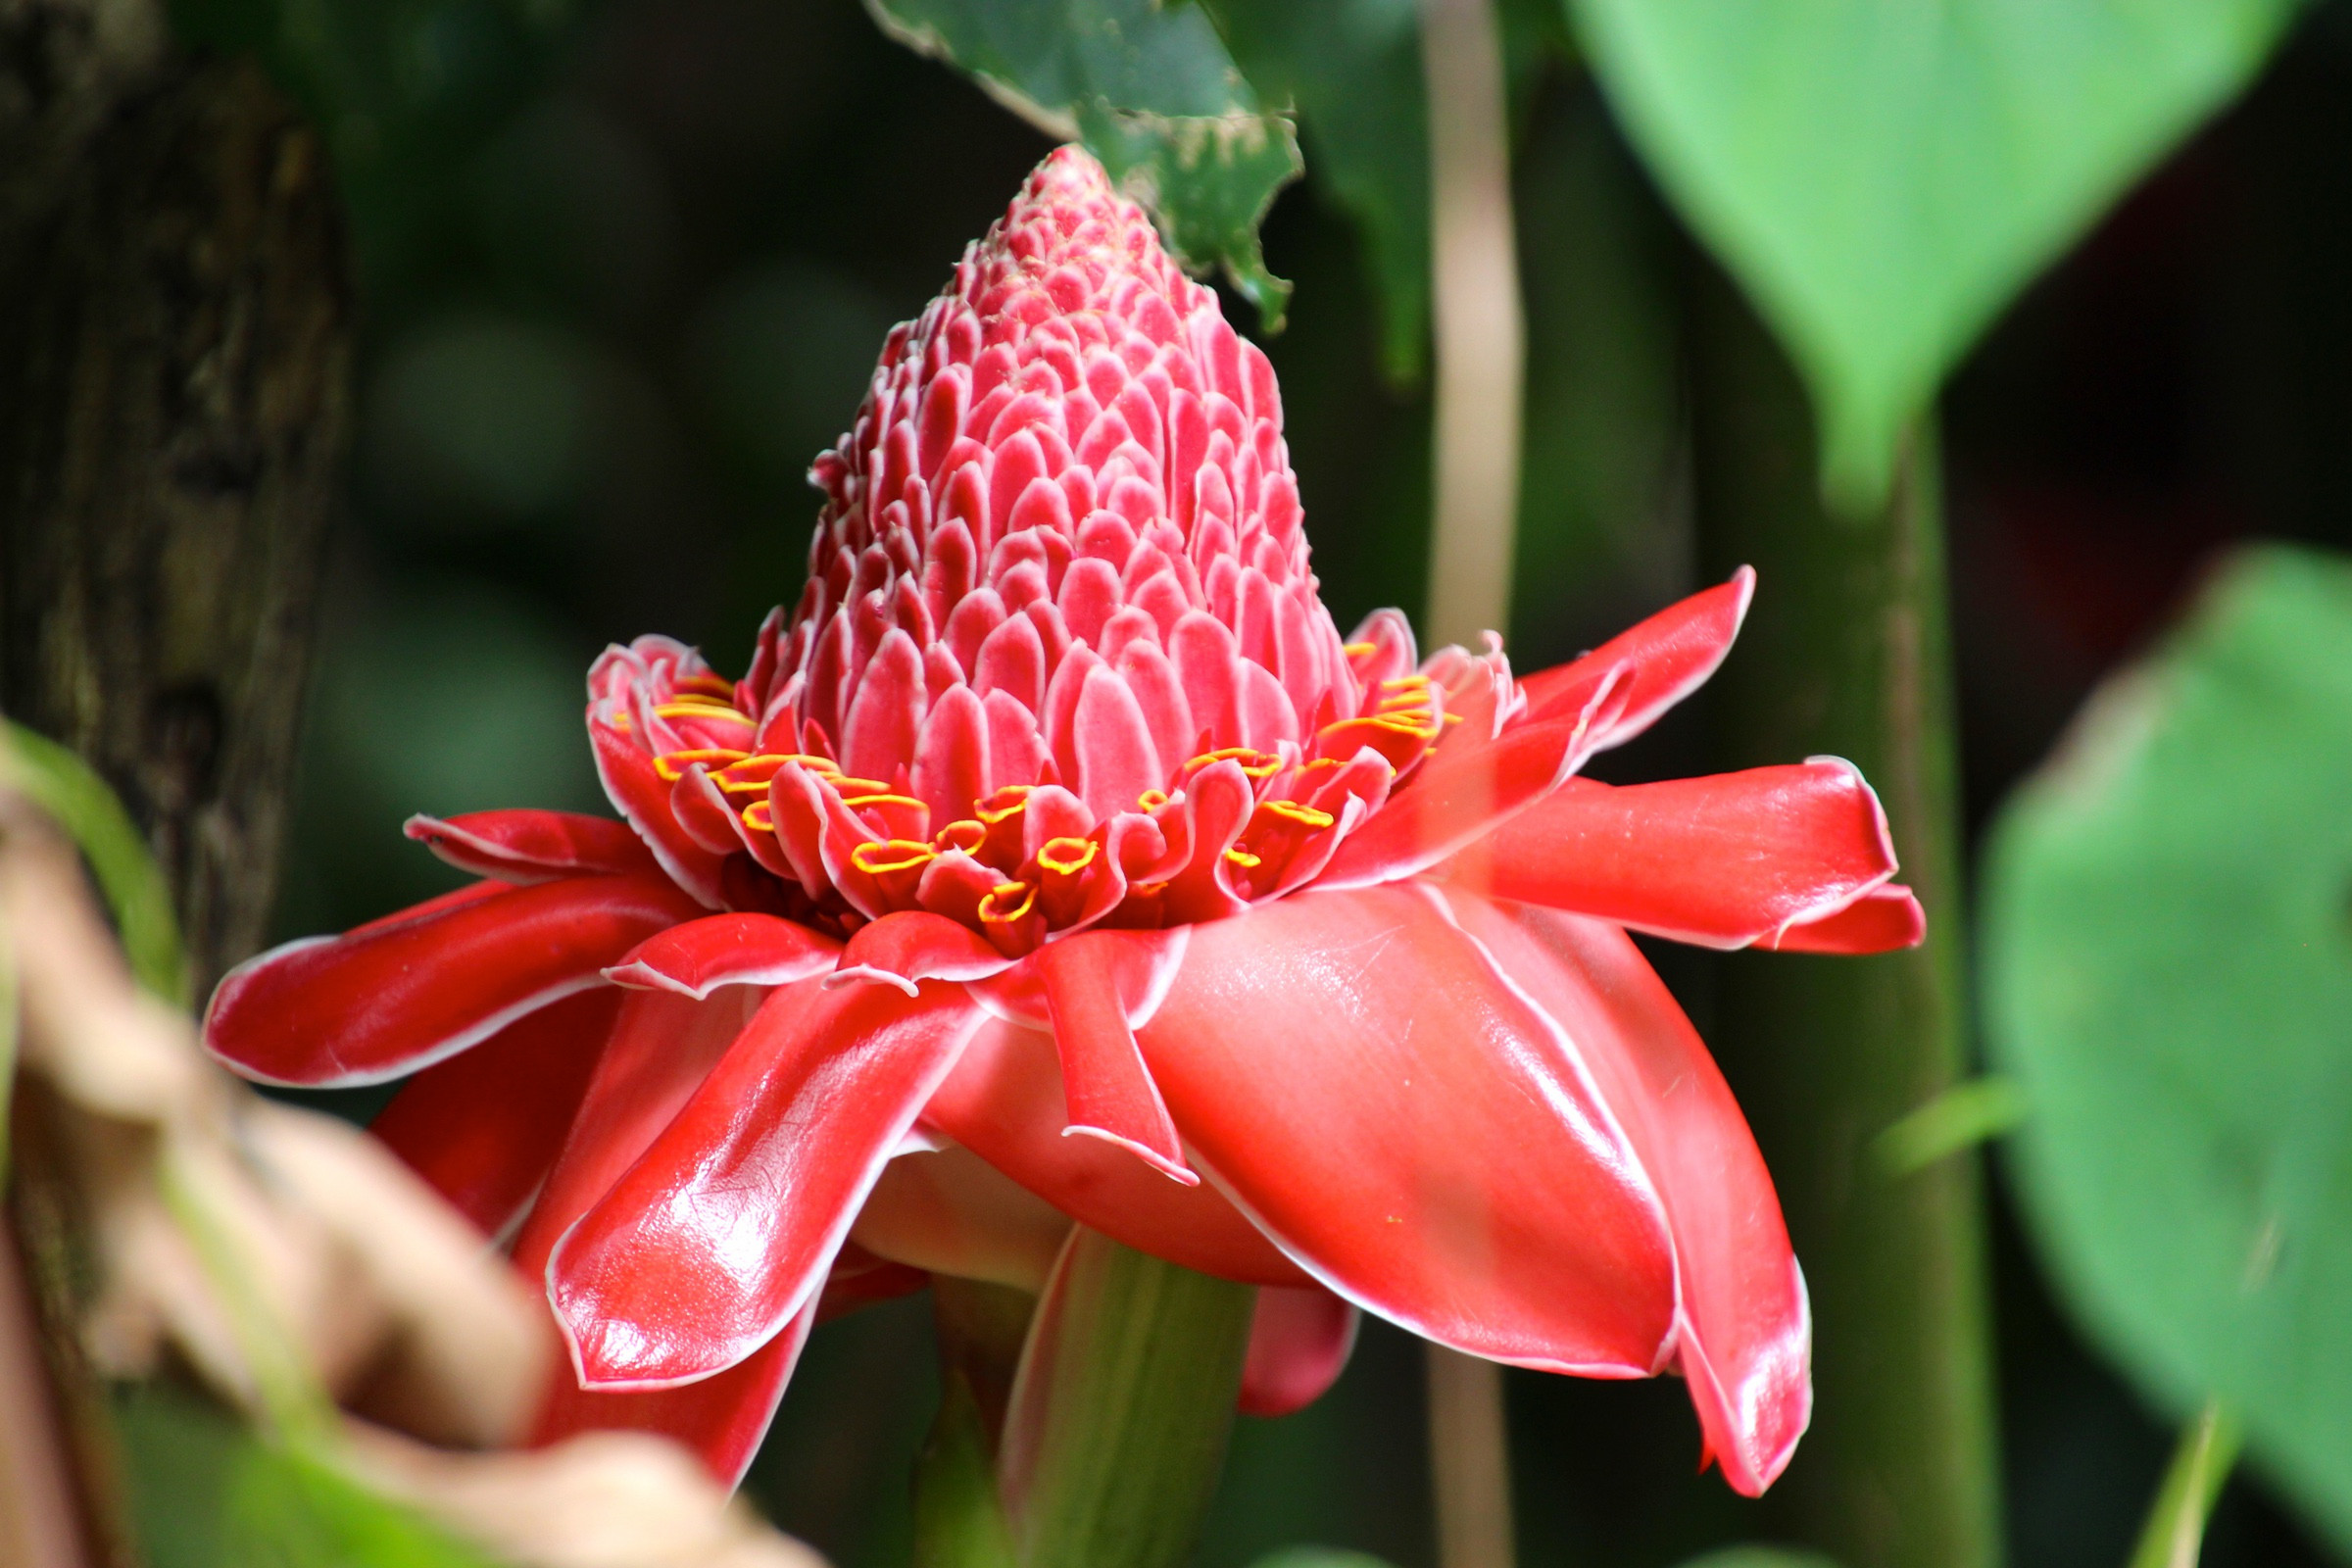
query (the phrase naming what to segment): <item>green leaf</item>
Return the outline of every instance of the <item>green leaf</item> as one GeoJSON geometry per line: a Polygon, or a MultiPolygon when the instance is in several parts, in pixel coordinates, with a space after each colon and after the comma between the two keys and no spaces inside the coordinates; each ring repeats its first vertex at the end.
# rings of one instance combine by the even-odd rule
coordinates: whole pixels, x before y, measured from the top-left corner
{"type": "Polygon", "coordinates": [[[1690,221],[1740,279],[1804,368],[1820,415],[1827,487],[1845,507],[1864,508],[1886,494],[1901,438],[1946,372],[2002,306],[2168,148],[2245,85],[2299,6],[2294,0],[1569,0],[1585,45],[1632,137],[1690,221]]]}
{"type": "Polygon", "coordinates": [[[220,1408],[156,1387],[125,1392],[116,1405],[134,1528],[151,1568],[491,1568],[490,1559],[414,1514],[374,1494],[315,1456],[265,1443],[220,1408]]]}
{"type": "Polygon", "coordinates": [[[2101,691],[2060,755],[2007,806],[1988,848],[1984,1007],[1995,1067],[2017,1080],[2034,1111],[2013,1140],[2021,1201],[2042,1257],[2080,1320],[2156,1402],[2185,1411],[2217,1396],[2243,1419],[2251,1450],[2345,1545],[2352,1546],[2352,562],[2280,546],[2239,555],[2158,655],[2101,691]]]}
{"type": "Polygon", "coordinates": [[[2212,1402],[2184,1428],[2129,1568],[2179,1568],[2196,1563],[2208,1518],[2235,1461],[2242,1436],[2233,1420],[2217,1403],[2212,1402]]]}
{"type": "Polygon", "coordinates": [[[1288,0],[1202,0],[1245,75],[1268,101],[1293,104],[1305,129],[1314,179],[1359,223],[1380,308],[1384,369],[1401,384],[1419,377],[1429,329],[1429,168],[1417,0],[1338,0],[1310,7],[1288,0]]]}
{"type": "Polygon", "coordinates": [[[0,762],[5,784],[20,791],[56,821],[85,858],[108,905],[133,974],[153,994],[184,1007],[191,1002],[192,985],[172,906],[170,887],[141,834],[109,785],[74,753],[21,725],[9,721],[0,762]]]}
{"type": "Polygon", "coordinates": [[[1681,1568],[1838,1568],[1833,1559],[1814,1552],[1766,1545],[1740,1545],[1712,1551],[1684,1563],[1681,1568]]]}
{"type": "MultiPolygon", "coordinates": [[[[1294,107],[1305,137],[1310,176],[1361,228],[1367,267],[1379,305],[1383,369],[1393,383],[1404,387],[1420,379],[1426,356],[1430,306],[1429,158],[1418,0],[1331,0],[1308,6],[1290,0],[1196,0],[1209,13],[1243,74],[1265,102],[1294,107]]],[[[1496,7],[1516,124],[1549,62],[1568,52],[1558,0],[1500,0],[1496,7]]]]}
{"type": "Polygon", "coordinates": [[[1302,169],[1290,117],[1263,109],[1204,13],[1193,6],[1150,0],[865,0],[882,29],[911,49],[955,64],[1009,108],[1059,140],[1080,140],[1102,161],[1115,183],[1152,212],[1175,257],[1197,270],[1221,264],[1234,286],[1259,310],[1265,330],[1278,332],[1291,285],[1266,271],[1256,229],[1278,191],[1302,169]]]}

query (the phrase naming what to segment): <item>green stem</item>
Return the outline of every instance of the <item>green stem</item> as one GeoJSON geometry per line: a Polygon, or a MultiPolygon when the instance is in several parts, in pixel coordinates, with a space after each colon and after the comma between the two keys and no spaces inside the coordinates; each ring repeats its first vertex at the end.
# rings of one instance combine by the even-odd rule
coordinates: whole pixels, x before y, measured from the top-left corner
{"type": "Polygon", "coordinates": [[[935,1275],[932,1284],[935,1329],[941,1362],[942,1402],[919,1457],[914,1480],[914,1568],[1014,1568],[1017,1561],[995,1479],[995,1458],[1022,1349],[1037,1301],[1035,1296],[1009,1287],[935,1275]]]}
{"type": "Polygon", "coordinates": [[[1254,1291],[1160,1261],[1081,1227],[1071,1236],[1034,1321],[1012,1395],[999,1465],[1000,1482],[1019,1560],[1027,1568],[1173,1568],[1187,1558],[1219,1477],[1248,1346],[1254,1291]]]}
{"type": "Polygon", "coordinates": [[[2129,1568],[2196,1568],[2208,1517],[2235,1462],[2242,1435],[2236,1422],[2215,1401],[2211,1401],[2183,1430],[2129,1568]]]}
{"type": "Polygon", "coordinates": [[[1788,1529],[1854,1568],[1983,1568],[1998,1557],[1998,1513],[1979,1175],[1975,1161],[1952,1159],[1898,1177],[1873,1152],[1878,1135],[1947,1089],[1963,1070],[1965,1014],[1954,729],[1937,466],[1932,428],[1920,432],[1890,503],[1877,515],[1850,518],[1826,511],[1816,477],[1816,436],[1802,392],[1785,358],[1720,274],[1707,268],[1692,290],[1693,476],[1701,553],[1715,579],[1747,562],[1760,573],[1754,611],[1711,696],[1723,767],[1743,767],[1831,753],[1857,762],[1882,794],[1903,871],[1929,912],[1931,938],[1921,950],[1863,958],[1734,954],[1719,968],[1714,1043],[1769,1161],[1810,1288],[1815,1320],[1815,1422],[1772,1500],[1788,1529]]]}

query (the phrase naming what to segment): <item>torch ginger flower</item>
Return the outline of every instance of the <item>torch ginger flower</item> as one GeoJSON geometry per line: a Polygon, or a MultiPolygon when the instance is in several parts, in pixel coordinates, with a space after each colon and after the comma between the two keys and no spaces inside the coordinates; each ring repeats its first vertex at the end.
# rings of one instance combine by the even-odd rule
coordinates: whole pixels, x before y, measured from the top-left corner
{"type": "Polygon", "coordinates": [[[1263,1409],[1301,1403],[1335,1373],[1354,1304],[1447,1346],[1515,1365],[1602,1378],[1681,1372],[1730,1484],[1754,1494],[1784,1467],[1810,1412],[1807,1297],[1761,1155],[1714,1062],[1626,932],[1718,946],[1858,954],[1917,943],[1924,929],[1868,784],[1838,760],[1617,788],[1575,776],[1592,754],[1633,738],[1706,678],[1729,650],[1753,585],[1745,570],[1566,665],[1515,679],[1497,643],[1419,658],[1405,618],[1383,611],[1344,639],[1317,597],[1273,370],[1082,151],[1052,155],[921,318],[892,332],[854,428],[811,471],[824,499],[798,606],[770,616],[740,681],[658,636],[609,651],[590,673],[589,736],[619,822],[530,809],[411,821],[409,832],[482,881],[367,927],[262,955],[222,981],[206,1020],[212,1050],[257,1079],[342,1086],[417,1073],[378,1129],[543,1275],[579,1373],[549,1424],[654,1424],[694,1438],[722,1474],[746,1461],[816,1310],[906,1280],[849,1238],[930,1267],[1034,1200],[1147,1252],[1269,1291],[1246,1396],[1263,1409]],[[894,1155],[948,1145],[965,1197],[890,1208],[894,1155]]]}

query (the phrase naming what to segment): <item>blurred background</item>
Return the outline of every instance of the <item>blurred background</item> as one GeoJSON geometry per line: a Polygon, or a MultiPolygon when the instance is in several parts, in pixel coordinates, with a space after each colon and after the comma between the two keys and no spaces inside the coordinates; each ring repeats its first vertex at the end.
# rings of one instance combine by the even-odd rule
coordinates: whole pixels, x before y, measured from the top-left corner
{"type": "MultiPolygon", "coordinates": [[[[334,68],[309,91],[341,163],[361,270],[360,425],[308,711],[278,936],[341,929],[451,885],[456,876],[399,834],[404,816],[516,805],[601,808],[580,721],[584,668],[604,644],[654,630],[680,636],[735,674],[764,611],[798,593],[814,504],[804,470],[849,420],[887,327],[916,313],[1049,144],[958,76],[887,42],[855,0],[449,0],[313,5],[334,68]]],[[[2168,619],[2219,545],[2252,534],[2352,544],[2352,5],[2314,9],[2249,95],[2170,160],[2004,317],[1950,384],[1941,409],[1971,829],[2049,746],[2090,686],[2168,619]]],[[[1710,267],[1633,158],[1561,39],[1513,105],[1530,360],[1513,657],[1530,668],[1575,654],[1694,586],[1679,319],[1710,267]]],[[[1422,603],[1429,498],[1428,389],[1387,375],[1362,239],[1319,184],[1310,126],[1307,180],[1285,191],[1264,229],[1269,267],[1298,284],[1288,331],[1265,342],[1280,374],[1325,598],[1344,627],[1372,607],[1422,603]]],[[[1995,1162],[1993,1250],[2010,1562],[2025,1568],[2125,1560],[2172,1438],[2067,1327],[2020,1241],[1995,1162]]],[[[1751,1531],[1744,1502],[1695,1468],[1698,1437],[1681,1389],[1511,1374],[1509,1394],[1523,1560],[1532,1564],[1654,1565],[1751,1531]]],[[[1421,1568],[1433,1559],[1417,1347],[1369,1322],[1352,1367],[1322,1403],[1278,1423],[1244,1420],[1200,1562],[1236,1568],[1276,1545],[1321,1541],[1421,1568]]],[[[849,1568],[907,1561],[906,1475],[935,1401],[927,1304],[918,1297],[819,1330],[748,1489],[766,1513],[849,1568]]],[[[2218,1568],[2330,1561],[2243,1473],[2217,1516],[2204,1559],[2218,1568]]],[[[1679,714],[1599,771],[1616,780],[1689,771],[1703,711],[1679,714]]],[[[1705,1034],[1715,959],[1652,948],[1705,1034]]],[[[257,16],[228,3],[193,12],[192,30],[232,47],[257,16]]]]}

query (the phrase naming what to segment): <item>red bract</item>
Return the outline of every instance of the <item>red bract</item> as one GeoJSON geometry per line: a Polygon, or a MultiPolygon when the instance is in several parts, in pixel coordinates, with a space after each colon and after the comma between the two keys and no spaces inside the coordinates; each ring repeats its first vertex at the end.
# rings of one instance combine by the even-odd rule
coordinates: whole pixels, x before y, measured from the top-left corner
{"type": "Polygon", "coordinates": [[[411,822],[411,834],[488,881],[342,937],[265,954],[224,980],[207,1017],[212,1049],[253,1076],[319,1086],[418,1073],[382,1122],[400,1149],[545,1278],[579,1372],[545,1425],[644,1424],[689,1437],[725,1475],[745,1462],[814,1315],[910,1286],[926,1267],[1036,1285],[1069,1217],[1186,1266],[1267,1286],[1244,1403],[1294,1409],[1337,1375],[1359,1305],[1448,1345],[1513,1364],[1591,1376],[1686,1375],[1709,1449],[1740,1492],[1759,1492],[1784,1466],[1809,1415],[1807,1302],[1767,1172],[1720,1073],[1625,929],[1712,945],[1868,953],[1921,939],[1870,787],[1838,760],[1621,789],[1573,777],[1591,754],[1636,736],[1721,662],[1747,606],[1749,573],[1676,606],[1576,662],[1516,681],[1497,644],[1419,658],[1404,617],[1385,611],[1344,639],[1317,598],[1273,372],[1080,151],[1052,156],[921,318],[893,332],[854,429],[812,470],[825,496],[800,604],[769,618],[748,676],[724,681],[692,649],[656,637],[608,653],[590,674],[589,735],[620,824],[531,810],[411,822]]]}

